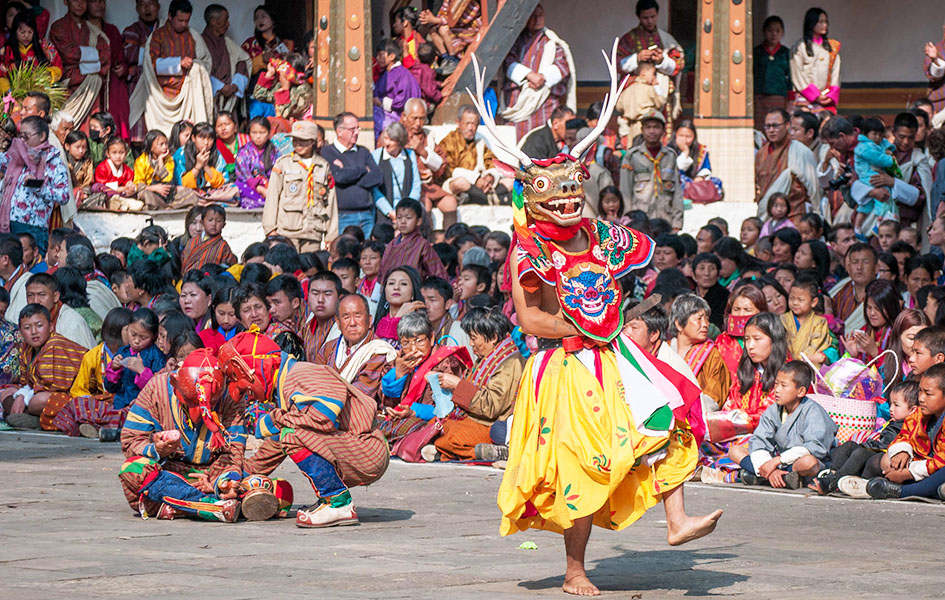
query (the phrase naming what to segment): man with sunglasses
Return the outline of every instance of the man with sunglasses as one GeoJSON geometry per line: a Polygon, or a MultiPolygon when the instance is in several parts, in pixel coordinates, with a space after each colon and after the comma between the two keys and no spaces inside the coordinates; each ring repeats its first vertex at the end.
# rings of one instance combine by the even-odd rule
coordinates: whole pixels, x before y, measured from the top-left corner
{"type": "Polygon", "coordinates": [[[13,234],[32,233],[42,253],[46,250],[50,220],[55,206],[68,204],[71,196],[71,188],[68,170],[58,150],[49,143],[49,126],[42,117],[30,116],[23,119],[17,136],[6,153],[0,154],[0,172],[4,175],[0,187],[0,230],[7,229],[13,234]]]}

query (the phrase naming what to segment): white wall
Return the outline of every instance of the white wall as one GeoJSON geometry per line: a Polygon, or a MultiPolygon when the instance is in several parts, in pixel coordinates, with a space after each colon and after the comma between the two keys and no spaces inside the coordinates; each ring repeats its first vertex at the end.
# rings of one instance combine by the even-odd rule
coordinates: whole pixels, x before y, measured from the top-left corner
{"type": "Polygon", "coordinates": [[[827,12],[830,21],[829,36],[841,42],[842,71],[841,76],[843,82],[920,82],[926,80],[922,70],[925,42],[942,40],[942,25],[945,20],[945,3],[938,0],[859,0],[818,0],[814,2],[799,2],[795,0],[767,0],[767,13],[761,11],[762,2],[756,2],[755,19],[757,24],[755,40],[761,40],[760,24],[767,15],[778,15],[784,20],[786,29],[784,43],[789,46],[802,36],[804,12],[812,5],[818,6],[827,12]]]}
{"type": "MultiPolygon", "coordinates": [[[[254,30],[252,14],[255,7],[262,4],[262,0],[191,0],[194,7],[194,13],[191,20],[191,27],[199,32],[203,30],[204,26],[203,12],[206,6],[215,3],[223,4],[229,11],[230,29],[229,36],[240,45],[245,39],[252,35],[254,30]]],[[[120,31],[137,20],[137,14],[135,10],[135,0],[108,0],[106,16],[106,21],[116,26],[120,31]]],[[[64,3],[60,0],[41,0],[40,4],[51,13],[51,23],[65,15],[67,11],[64,3]]],[[[162,8],[160,14],[159,22],[163,23],[166,19],[166,10],[170,0],[161,0],[162,8]]]]}

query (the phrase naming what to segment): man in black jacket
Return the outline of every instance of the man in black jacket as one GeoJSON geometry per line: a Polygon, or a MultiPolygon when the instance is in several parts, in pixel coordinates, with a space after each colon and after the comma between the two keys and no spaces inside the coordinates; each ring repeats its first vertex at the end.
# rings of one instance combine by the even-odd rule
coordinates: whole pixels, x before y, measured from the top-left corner
{"type": "Polygon", "coordinates": [[[321,154],[330,164],[331,173],[335,183],[338,208],[339,235],[348,226],[355,225],[361,228],[366,238],[370,237],[374,224],[374,216],[375,206],[371,189],[383,183],[382,173],[368,149],[356,144],[360,128],[358,118],[353,113],[345,112],[335,117],[334,126],[336,137],[335,141],[322,147],[321,154]]]}

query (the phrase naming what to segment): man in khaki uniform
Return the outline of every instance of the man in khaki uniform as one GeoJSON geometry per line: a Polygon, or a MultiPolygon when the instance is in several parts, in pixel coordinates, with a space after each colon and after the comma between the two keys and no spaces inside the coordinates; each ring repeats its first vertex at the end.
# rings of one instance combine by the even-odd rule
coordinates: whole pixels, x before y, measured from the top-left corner
{"type": "Polygon", "coordinates": [[[300,252],[321,250],[338,233],[338,213],[334,183],[331,176],[328,162],[314,151],[317,134],[317,125],[309,121],[296,121],[292,126],[293,153],[278,158],[273,166],[263,213],[263,228],[266,235],[280,235],[290,238],[300,252]]]}
{"type": "Polygon", "coordinates": [[[661,143],[666,123],[665,117],[659,112],[650,112],[641,119],[643,143],[630,149],[622,160],[620,174],[620,189],[625,201],[625,212],[632,210],[643,210],[650,219],[661,218],[668,220],[674,231],[680,231],[683,225],[683,199],[676,162],[677,152],[661,143]]]}

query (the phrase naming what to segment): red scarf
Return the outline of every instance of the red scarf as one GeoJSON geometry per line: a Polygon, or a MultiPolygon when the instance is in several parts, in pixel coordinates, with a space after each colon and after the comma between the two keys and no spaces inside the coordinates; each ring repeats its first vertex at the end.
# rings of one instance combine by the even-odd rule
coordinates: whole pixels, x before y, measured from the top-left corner
{"type": "Polygon", "coordinates": [[[426,375],[439,363],[449,357],[454,355],[468,368],[473,365],[466,346],[437,346],[426,360],[417,367],[412,376],[405,393],[400,402],[400,408],[408,407],[421,398],[427,385],[426,375]]]}

